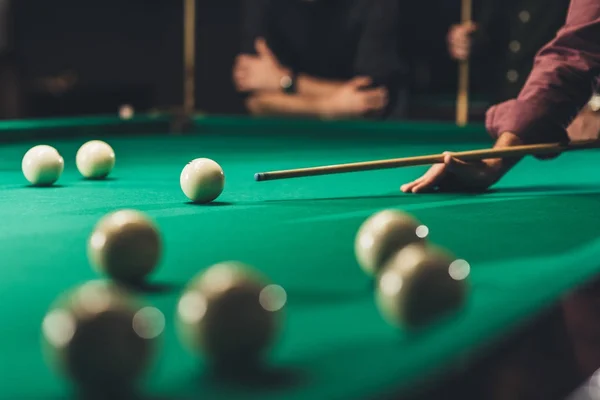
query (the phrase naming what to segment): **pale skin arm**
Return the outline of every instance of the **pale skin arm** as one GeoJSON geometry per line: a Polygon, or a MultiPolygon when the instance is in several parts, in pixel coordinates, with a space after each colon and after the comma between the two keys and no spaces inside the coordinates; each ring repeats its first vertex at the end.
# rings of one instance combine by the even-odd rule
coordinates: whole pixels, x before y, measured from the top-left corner
{"type": "Polygon", "coordinates": [[[322,79],[303,74],[299,74],[296,78],[296,85],[298,94],[303,94],[315,96],[320,96],[327,95],[331,94],[342,87],[346,82],[342,81],[339,81],[322,79]]]}
{"type": "Polygon", "coordinates": [[[233,79],[238,91],[252,93],[245,104],[247,108],[253,115],[268,115],[277,114],[309,116],[328,118],[348,118],[359,117],[371,112],[381,111],[387,105],[387,90],[383,87],[368,89],[372,82],[370,78],[364,77],[358,77],[345,82],[335,82],[314,78],[304,75],[298,76],[295,94],[282,93],[281,86],[282,78],[289,74],[288,70],[280,64],[275,55],[268,47],[264,39],[257,39],[256,44],[257,56],[243,55],[238,56],[233,70],[233,79]]]}
{"type": "Polygon", "coordinates": [[[327,118],[353,118],[360,117],[370,112],[376,112],[384,108],[387,103],[387,91],[383,88],[368,89],[364,90],[372,81],[367,78],[357,78],[345,83],[332,93],[319,95],[291,94],[280,92],[268,91],[256,92],[249,97],[246,103],[248,110],[255,115],[266,115],[281,114],[327,118]]]}
{"type": "Polygon", "coordinates": [[[246,101],[246,106],[251,114],[260,116],[271,115],[278,115],[283,114],[301,116],[313,116],[322,114],[320,103],[311,97],[303,95],[290,95],[280,92],[261,92],[250,96],[246,101]]]}
{"type": "MultiPolygon", "coordinates": [[[[255,43],[256,55],[242,54],[237,57],[234,67],[233,75],[235,84],[237,89],[242,92],[257,91],[277,91],[281,89],[281,81],[283,77],[291,75],[291,71],[280,63],[263,38],[258,38],[255,43]]],[[[348,81],[339,81],[319,78],[301,73],[296,76],[296,92],[301,95],[318,96],[323,96],[331,94],[342,87],[348,81]]]]}

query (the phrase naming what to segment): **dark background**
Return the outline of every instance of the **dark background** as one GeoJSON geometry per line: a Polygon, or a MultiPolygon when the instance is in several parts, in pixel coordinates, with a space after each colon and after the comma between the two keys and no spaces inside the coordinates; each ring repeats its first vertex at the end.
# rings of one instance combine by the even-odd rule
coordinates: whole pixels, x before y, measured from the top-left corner
{"type": "MultiPolygon", "coordinates": [[[[25,117],[82,114],[115,113],[120,104],[131,103],[137,111],[181,105],[183,80],[183,0],[107,0],[103,1],[59,0],[17,0],[12,3],[11,15],[12,51],[7,58],[16,70],[23,95],[20,114],[25,117]],[[50,90],[47,84],[65,76],[75,77],[63,90],[50,90]]],[[[240,0],[197,1],[197,109],[218,114],[244,113],[242,104],[231,83],[231,67],[239,46],[240,0]]],[[[411,86],[414,103],[422,96],[453,95],[456,89],[456,65],[449,59],[445,46],[445,38],[448,27],[460,19],[460,1],[429,0],[407,3],[414,26],[410,27],[411,37],[401,39],[407,45],[405,55],[411,66],[411,86]]]]}

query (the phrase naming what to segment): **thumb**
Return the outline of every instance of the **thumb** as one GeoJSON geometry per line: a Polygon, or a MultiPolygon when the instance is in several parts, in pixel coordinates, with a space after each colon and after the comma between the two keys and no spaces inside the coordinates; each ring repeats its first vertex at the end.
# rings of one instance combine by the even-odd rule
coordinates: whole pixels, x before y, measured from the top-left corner
{"type": "Polygon", "coordinates": [[[470,21],[465,24],[465,28],[467,33],[471,33],[475,32],[478,28],[476,23],[470,21]]]}
{"type": "Polygon", "coordinates": [[[355,88],[360,88],[364,87],[369,86],[372,82],[371,78],[367,77],[354,77],[349,83],[349,85],[355,88]]]}
{"type": "Polygon", "coordinates": [[[262,57],[273,58],[275,58],[273,54],[267,44],[265,39],[263,38],[257,38],[255,42],[255,48],[258,55],[262,57]]]}
{"type": "Polygon", "coordinates": [[[463,175],[471,171],[472,165],[468,163],[458,159],[452,156],[451,152],[444,152],[444,163],[447,167],[448,170],[458,175],[463,175]]]}

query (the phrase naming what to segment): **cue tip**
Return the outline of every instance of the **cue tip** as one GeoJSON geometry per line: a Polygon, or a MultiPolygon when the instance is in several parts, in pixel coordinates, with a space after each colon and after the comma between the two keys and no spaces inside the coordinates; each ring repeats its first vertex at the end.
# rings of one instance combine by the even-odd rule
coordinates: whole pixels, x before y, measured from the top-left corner
{"type": "Polygon", "coordinates": [[[255,181],[257,181],[258,182],[263,180],[264,176],[264,174],[262,173],[255,173],[254,176],[255,181]]]}

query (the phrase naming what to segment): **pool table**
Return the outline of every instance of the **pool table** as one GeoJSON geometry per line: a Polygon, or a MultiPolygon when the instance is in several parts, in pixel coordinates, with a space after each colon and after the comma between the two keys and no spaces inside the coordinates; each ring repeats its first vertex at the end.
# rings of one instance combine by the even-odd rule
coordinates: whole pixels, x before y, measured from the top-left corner
{"type": "MultiPolygon", "coordinates": [[[[480,125],[459,128],[445,123],[377,123],[362,121],[310,121],[208,116],[197,116],[187,133],[170,133],[171,118],[156,114],[121,120],[111,116],[5,122],[0,123],[0,291],[4,304],[0,309],[0,398],[64,398],[70,386],[45,365],[40,348],[42,319],[54,299],[66,290],[87,281],[101,278],[89,267],[85,244],[96,222],[108,212],[126,208],[141,210],[157,221],[166,250],[148,289],[136,294],[165,313],[166,323],[157,357],[141,385],[151,398],[258,399],[299,399],[434,398],[488,382],[495,393],[510,390],[515,378],[507,359],[517,360],[511,367],[525,367],[518,355],[545,341],[559,356],[538,353],[538,365],[555,365],[562,379],[578,368],[577,352],[568,323],[566,298],[592,282],[600,270],[600,175],[597,171],[598,150],[571,152],[548,162],[526,158],[497,185],[484,194],[401,194],[398,186],[424,172],[425,166],[255,183],[255,172],[482,148],[492,143],[480,125]],[[199,271],[224,260],[238,260],[257,268],[287,291],[284,327],[268,358],[266,368],[251,379],[225,380],[211,375],[200,358],[186,351],[178,341],[174,322],[177,299],[186,283],[199,271]],[[353,253],[354,238],[359,225],[374,212],[389,208],[405,210],[430,228],[429,240],[471,263],[469,298],[463,308],[414,332],[392,327],[383,320],[374,303],[373,282],[359,269],[353,253]],[[189,203],[179,187],[179,174],[188,161],[204,156],[218,161],[226,173],[225,191],[215,202],[204,206],[189,203]],[[29,188],[21,172],[21,158],[29,147],[42,143],[55,146],[65,158],[65,171],[56,185],[48,188],[29,188]],[[74,165],[77,148],[89,139],[105,139],[116,150],[117,160],[113,173],[104,181],[83,181],[74,165]]],[[[554,391],[571,389],[580,374],[554,391]]],[[[549,388],[561,380],[544,380],[549,388]]],[[[570,304],[576,311],[586,306],[570,304]]]]}

